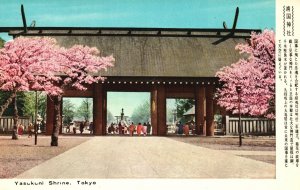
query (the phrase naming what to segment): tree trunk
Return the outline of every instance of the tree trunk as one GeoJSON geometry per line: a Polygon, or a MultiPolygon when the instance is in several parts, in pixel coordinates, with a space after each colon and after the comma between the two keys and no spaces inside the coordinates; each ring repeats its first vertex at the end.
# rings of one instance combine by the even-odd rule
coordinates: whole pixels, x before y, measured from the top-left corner
{"type": "Polygon", "coordinates": [[[61,125],[61,103],[62,97],[60,96],[55,96],[54,98],[53,96],[54,104],[54,123],[52,132],[51,141],[51,146],[58,146],[58,138],[61,125]]]}
{"type": "Polygon", "coordinates": [[[16,96],[16,92],[12,92],[10,96],[6,101],[0,108],[0,116],[1,118],[4,112],[12,102],[13,100],[16,96]]]}
{"type": "Polygon", "coordinates": [[[12,135],[12,139],[15,140],[19,139],[18,138],[18,116],[17,101],[17,97],[16,92],[13,92],[14,96],[13,94],[14,110],[14,118],[13,116],[14,123],[12,135]]]}

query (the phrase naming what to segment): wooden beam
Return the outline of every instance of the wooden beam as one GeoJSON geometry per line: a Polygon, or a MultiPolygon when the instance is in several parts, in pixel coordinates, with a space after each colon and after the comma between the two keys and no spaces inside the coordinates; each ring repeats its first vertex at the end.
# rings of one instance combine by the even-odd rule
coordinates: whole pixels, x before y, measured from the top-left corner
{"type": "Polygon", "coordinates": [[[232,33],[234,33],[236,28],[237,23],[239,14],[239,7],[236,8],[235,16],[232,28],[231,31],[232,29],[232,33]]]}
{"type": "Polygon", "coordinates": [[[150,85],[140,84],[135,84],[135,81],[131,81],[132,83],[131,85],[130,82],[126,83],[125,85],[121,83],[120,85],[117,81],[114,85],[112,81],[109,85],[105,85],[108,87],[106,87],[107,91],[111,91],[128,92],[147,92],[151,91],[151,87],[150,85]]]}
{"type": "Polygon", "coordinates": [[[100,84],[95,84],[94,87],[93,107],[93,116],[94,134],[97,135],[103,135],[103,86],[100,84]]]}
{"type": "Polygon", "coordinates": [[[182,98],[193,99],[194,97],[194,93],[188,92],[166,92],[166,98],[182,98]]]}
{"type": "Polygon", "coordinates": [[[24,33],[27,33],[28,29],[27,30],[27,25],[26,20],[24,8],[23,3],[21,6],[21,12],[23,24],[24,29],[24,33]]]}
{"type": "MultiPolygon", "coordinates": [[[[217,45],[222,42],[230,38],[234,38],[234,35],[237,30],[236,27],[238,19],[239,13],[239,7],[236,8],[235,17],[233,23],[233,25],[231,29],[229,30],[231,30],[230,33],[229,33],[225,36],[214,42],[211,44],[217,45]]],[[[225,21],[224,20],[223,25],[224,29],[227,30],[227,26],[225,21]]]]}
{"type": "Polygon", "coordinates": [[[59,130],[59,134],[62,134],[63,130],[63,116],[62,118],[63,114],[63,98],[61,98],[60,105],[60,120],[61,126],[59,130]]]}
{"type": "Polygon", "coordinates": [[[93,91],[91,90],[82,91],[78,90],[65,90],[63,96],[64,97],[93,97],[93,91]]]}
{"type": "Polygon", "coordinates": [[[166,104],[165,87],[162,85],[158,85],[157,88],[157,119],[158,135],[161,136],[165,136],[167,132],[166,121],[166,104]]]}
{"type": "Polygon", "coordinates": [[[214,134],[214,129],[213,122],[214,118],[213,103],[213,86],[209,85],[211,86],[207,86],[205,90],[206,100],[206,136],[213,136],[214,134]]]}
{"type": "Polygon", "coordinates": [[[195,93],[195,114],[196,130],[196,134],[199,135],[206,135],[204,113],[205,115],[205,90],[204,86],[196,86],[195,93]]]}
{"type": "Polygon", "coordinates": [[[152,91],[151,89],[151,119],[152,131],[152,135],[154,135],[154,136],[158,134],[157,129],[158,129],[158,125],[157,120],[158,122],[157,113],[157,105],[158,107],[157,100],[157,94],[158,92],[156,87],[153,87],[152,91]]]}
{"type": "Polygon", "coordinates": [[[107,117],[107,92],[103,87],[102,89],[102,135],[106,135],[107,117]]]}

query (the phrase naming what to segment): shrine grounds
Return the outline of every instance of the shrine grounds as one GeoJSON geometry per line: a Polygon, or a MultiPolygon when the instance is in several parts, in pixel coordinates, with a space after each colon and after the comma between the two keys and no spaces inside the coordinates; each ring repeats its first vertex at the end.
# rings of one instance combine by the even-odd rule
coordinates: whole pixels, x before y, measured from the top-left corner
{"type": "MultiPolygon", "coordinates": [[[[122,137],[118,136],[114,137],[102,137],[80,136],[59,136],[59,147],[50,147],[50,136],[38,136],[38,145],[34,146],[34,138],[29,138],[25,135],[16,140],[11,140],[11,136],[0,136],[0,144],[1,148],[0,157],[0,178],[13,178],[34,167],[71,149],[76,147],[81,144],[91,140],[106,140],[112,139],[114,146],[122,146],[115,142],[126,142],[126,138],[133,138],[137,138],[137,141],[145,142],[141,138],[146,138],[147,142],[160,138],[168,140],[163,142],[167,142],[171,146],[188,147],[184,145],[185,143],[202,147],[212,150],[217,150],[239,157],[247,158],[256,161],[270,164],[275,167],[276,158],[275,153],[276,142],[275,137],[243,137],[243,147],[238,146],[238,137],[186,137],[182,136],[158,137],[122,137]]],[[[125,149],[123,155],[127,156],[125,152],[131,152],[125,149]]],[[[193,153],[195,146],[190,146],[193,153]]],[[[116,159],[115,162],[118,162],[118,158],[107,158],[110,159],[116,159]]],[[[109,150],[114,150],[114,147],[109,147],[109,150]]],[[[72,155],[75,157],[80,157],[80,155],[72,155]]],[[[224,161],[224,167],[226,167],[226,161],[224,161]]],[[[164,146],[164,144],[160,144],[159,146],[164,146]]],[[[213,158],[210,158],[214,164],[213,158]]],[[[85,149],[89,149],[88,145],[85,149]]],[[[140,149],[143,149],[142,144],[140,149]]],[[[133,139],[130,139],[133,143],[133,139]]]]}

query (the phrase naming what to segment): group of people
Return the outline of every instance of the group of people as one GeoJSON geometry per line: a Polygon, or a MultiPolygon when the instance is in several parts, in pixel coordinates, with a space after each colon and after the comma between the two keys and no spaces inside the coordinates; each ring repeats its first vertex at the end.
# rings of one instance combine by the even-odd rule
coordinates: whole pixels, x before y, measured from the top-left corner
{"type": "MultiPolygon", "coordinates": [[[[31,138],[33,133],[34,133],[34,127],[32,123],[30,123],[27,128],[28,138],[31,138]]],[[[17,129],[17,133],[19,137],[23,135],[24,131],[24,127],[25,128],[23,124],[18,124],[17,129]]]]}
{"type": "MultiPolygon", "coordinates": [[[[85,129],[88,130],[89,130],[90,134],[93,134],[94,128],[93,122],[88,123],[88,121],[84,122],[80,122],[79,125],[79,131],[81,135],[83,133],[85,129]]],[[[75,135],[77,132],[77,128],[75,123],[71,122],[67,127],[66,129],[66,133],[70,133],[72,131],[75,135]]]]}
{"type": "Polygon", "coordinates": [[[94,129],[93,124],[93,122],[90,122],[88,125],[88,122],[83,123],[85,122],[81,122],[80,124],[79,131],[80,129],[80,134],[82,134],[85,128],[89,128],[88,129],[90,132],[90,134],[93,134],[94,129]]]}
{"type": "Polygon", "coordinates": [[[189,123],[185,123],[184,125],[180,122],[178,122],[176,126],[176,130],[177,134],[181,135],[184,134],[187,136],[190,134],[190,130],[192,130],[193,132],[194,126],[192,122],[189,126],[189,123]]]}
{"type": "Polygon", "coordinates": [[[119,121],[118,125],[114,123],[110,123],[112,124],[108,127],[108,133],[111,134],[118,134],[123,135],[128,134],[131,136],[132,136],[136,133],[139,136],[143,135],[145,136],[150,134],[151,132],[151,125],[149,122],[142,125],[141,123],[138,123],[138,125],[136,125],[132,122],[129,126],[124,123],[120,122],[119,121]]]}

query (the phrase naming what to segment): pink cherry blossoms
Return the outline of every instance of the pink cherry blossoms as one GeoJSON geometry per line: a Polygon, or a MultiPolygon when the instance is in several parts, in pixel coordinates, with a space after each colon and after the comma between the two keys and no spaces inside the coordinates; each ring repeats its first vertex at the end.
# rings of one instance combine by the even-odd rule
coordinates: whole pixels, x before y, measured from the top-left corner
{"type": "Polygon", "coordinates": [[[79,90],[85,90],[84,84],[90,84],[104,79],[99,76],[99,72],[104,69],[105,70],[109,67],[113,66],[114,59],[112,56],[104,57],[100,57],[99,49],[86,46],[76,45],[68,49],[58,46],[55,39],[43,37],[44,38],[29,38],[19,37],[5,44],[4,48],[0,50],[0,90],[9,91],[27,91],[32,90],[45,91],[47,94],[56,96],[61,94],[63,92],[63,88],[67,85],[71,86],[79,90]]]}
{"type": "Polygon", "coordinates": [[[55,39],[47,38],[25,38],[21,37],[6,43],[4,47],[0,51],[0,83],[1,85],[0,90],[7,91],[25,91],[34,90],[45,91],[52,95],[56,95],[61,93],[63,91],[59,88],[53,84],[61,79],[53,74],[57,69],[56,64],[52,61],[53,51],[57,48],[55,39]]]}
{"type": "Polygon", "coordinates": [[[81,90],[86,90],[86,87],[84,87],[84,84],[91,84],[99,81],[105,79],[99,75],[100,70],[105,70],[109,67],[113,66],[114,59],[112,56],[104,57],[99,57],[100,53],[98,49],[94,47],[91,47],[79,45],[76,45],[68,49],[62,47],[57,58],[58,58],[57,62],[60,63],[60,72],[65,76],[63,81],[64,85],[70,86],[76,89],[81,90]]]}
{"type": "Polygon", "coordinates": [[[264,116],[270,118],[275,118],[275,109],[274,105],[275,99],[275,35],[273,31],[269,30],[266,30],[259,34],[252,33],[249,44],[240,44],[236,46],[236,49],[240,51],[241,55],[245,53],[248,57],[245,59],[241,59],[236,63],[235,63],[230,66],[222,68],[216,75],[224,84],[222,88],[218,89],[217,94],[217,100],[219,105],[231,111],[235,114],[238,113],[238,95],[236,91],[236,86],[240,84],[242,88],[241,95],[241,113],[256,116],[264,116]]]}
{"type": "Polygon", "coordinates": [[[104,79],[98,75],[101,70],[113,66],[114,59],[112,56],[104,57],[100,57],[99,52],[96,48],[92,48],[85,46],[76,45],[68,49],[67,48],[59,47],[55,39],[46,37],[40,38],[31,38],[19,37],[5,44],[4,48],[0,49],[0,90],[12,92],[5,104],[0,106],[0,115],[1,117],[4,111],[16,96],[17,92],[22,91],[42,91],[51,96],[61,96],[66,86],[80,90],[85,90],[87,89],[83,86],[104,79]]]}

